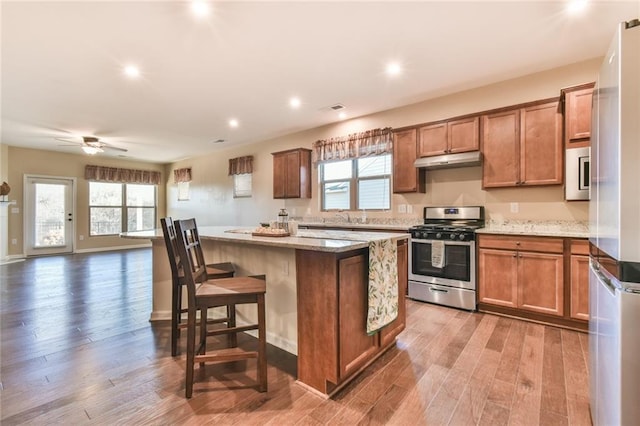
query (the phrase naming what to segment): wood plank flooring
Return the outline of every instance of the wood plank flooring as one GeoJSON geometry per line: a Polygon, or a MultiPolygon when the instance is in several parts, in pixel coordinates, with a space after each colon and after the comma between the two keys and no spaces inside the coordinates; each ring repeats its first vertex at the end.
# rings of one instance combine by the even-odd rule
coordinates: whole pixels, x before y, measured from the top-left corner
{"type": "MultiPolygon", "coordinates": [[[[407,300],[408,326],[393,347],[332,399],[324,400],[295,383],[296,357],[269,346],[269,392],[260,394],[255,387],[255,360],[228,365],[208,365],[203,369],[197,367],[193,399],[184,399],[184,356],[171,358],[169,324],[148,322],[151,306],[151,249],[138,249],[125,251],[45,257],[0,266],[1,290],[1,318],[0,422],[4,425],[82,424],[217,425],[355,425],[590,425],[586,334],[485,314],[468,312],[407,300]]],[[[249,335],[240,343],[248,348],[256,343],[249,335]]]]}

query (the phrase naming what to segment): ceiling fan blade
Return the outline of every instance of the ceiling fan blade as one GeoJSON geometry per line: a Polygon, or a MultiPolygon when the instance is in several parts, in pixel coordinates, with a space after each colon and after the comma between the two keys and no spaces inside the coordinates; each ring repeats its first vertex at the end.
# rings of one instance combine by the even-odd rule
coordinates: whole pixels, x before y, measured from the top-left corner
{"type": "Polygon", "coordinates": [[[123,152],[128,152],[128,150],[124,148],[117,147],[105,144],[105,145],[102,146],[103,149],[108,149],[115,150],[123,152]]]}
{"type": "Polygon", "coordinates": [[[76,140],[72,138],[56,137],[54,137],[54,139],[59,141],[71,143],[81,144],[83,143],[82,140],[76,140]]]}

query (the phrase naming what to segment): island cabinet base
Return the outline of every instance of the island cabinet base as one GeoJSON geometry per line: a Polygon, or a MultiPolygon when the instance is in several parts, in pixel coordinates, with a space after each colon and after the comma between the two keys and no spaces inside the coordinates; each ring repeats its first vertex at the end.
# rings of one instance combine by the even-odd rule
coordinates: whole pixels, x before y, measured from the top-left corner
{"type": "Polygon", "coordinates": [[[400,306],[398,318],[379,332],[370,335],[366,333],[368,274],[369,263],[368,248],[341,253],[296,250],[297,295],[298,313],[298,381],[329,397],[396,342],[395,338],[404,328],[406,320],[405,300],[407,256],[406,241],[400,241],[398,249],[399,290],[400,306]]]}

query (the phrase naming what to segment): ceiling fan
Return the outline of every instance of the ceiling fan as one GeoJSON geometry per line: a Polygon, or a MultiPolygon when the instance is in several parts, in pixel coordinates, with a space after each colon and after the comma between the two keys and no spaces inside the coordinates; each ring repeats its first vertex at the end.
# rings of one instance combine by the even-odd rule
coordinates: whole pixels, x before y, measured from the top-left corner
{"type": "Polygon", "coordinates": [[[82,136],[82,142],[68,138],[58,137],[55,138],[56,140],[66,142],[73,143],[73,145],[59,145],[62,146],[80,146],[83,151],[87,154],[92,155],[103,152],[106,150],[115,150],[123,152],[127,152],[127,149],[114,146],[110,145],[96,137],[92,136],[82,136]]]}

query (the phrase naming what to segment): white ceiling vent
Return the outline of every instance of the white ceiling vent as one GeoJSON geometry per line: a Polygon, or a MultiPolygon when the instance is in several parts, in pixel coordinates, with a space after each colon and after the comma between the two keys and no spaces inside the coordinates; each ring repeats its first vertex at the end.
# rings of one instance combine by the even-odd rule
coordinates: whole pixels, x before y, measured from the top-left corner
{"type": "Polygon", "coordinates": [[[227,141],[224,139],[215,139],[217,140],[213,140],[212,143],[214,143],[218,144],[219,143],[223,143],[227,141]]]}
{"type": "Polygon", "coordinates": [[[346,108],[344,105],[338,103],[331,106],[329,108],[334,111],[340,111],[346,108]]]}

